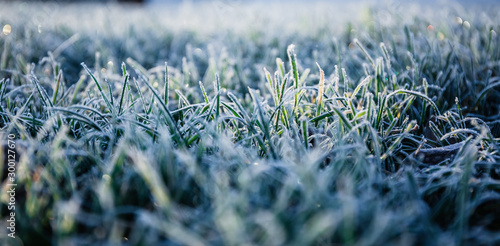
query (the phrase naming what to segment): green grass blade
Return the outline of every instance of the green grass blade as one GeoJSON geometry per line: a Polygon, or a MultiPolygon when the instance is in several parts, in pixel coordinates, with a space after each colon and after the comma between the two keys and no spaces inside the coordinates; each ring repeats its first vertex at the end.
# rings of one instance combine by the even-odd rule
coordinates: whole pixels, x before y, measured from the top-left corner
{"type": "Polygon", "coordinates": [[[386,97],[387,99],[395,95],[400,94],[407,94],[419,97],[425,100],[432,105],[432,106],[439,116],[441,114],[436,104],[428,97],[418,92],[403,89],[399,89],[391,93],[386,97]]]}
{"type": "Polygon", "coordinates": [[[122,63],[122,67],[123,75],[124,79],[123,86],[120,98],[118,113],[118,115],[120,115],[122,114],[122,110],[124,101],[124,96],[126,91],[129,78],[129,75],[126,70],[125,63],[122,63]]]}
{"type": "Polygon", "coordinates": [[[168,105],[169,99],[169,90],[170,84],[169,86],[170,81],[168,71],[168,66],[167,62],[165,62],[165,66],[164,81],[165,85],[164,90],[164,101],[166,105],[168,105]]]}
{"type": "Polygon", "coordinates": [[[33,73],[30,77],[31,81],[35,86],[39,93],[42,99],[42,102],[48,107],[53,107],[53,105],[49,98],[47,93],[46,91],[41,85],[39,81],[33,73]]]}
{"type": "Polygon", "coordinates": [[[354,43],[358,46],[369,61],[375,69],[375,63],[374,61],[362,44],[360,42],[358,39],[354,39],[354,43]]]}
{"type": "Polygon", "coordinates": [[[353,129],[351,124],[344,114],[340,111],[341,110],[335,107],[333,107],[333,112],[334,112],[338,115],[340,119],[345,125],[348,129],[349,130],[353,129]]]}
{"type": "Polygon", "coordinates": [[[300,82],[299,77],[296,60],[296,55],[294,51],[294,46],[292,43],[290,46],[289,44],[287,51],[290,62],[290,65],[292,69],[292,71],[294,82],[294,86],[297,91],[295,93],[294,108],[293,113],[295,114],[297,108],[298,100],[298,94],[300,93],[299,86],[300,86],[299,83],[300,82]]]}
{"type": "Polygon", "coordinates": [[[56,101],[58,93],[60,86],[62,76],[62,72],[60,72],[57,77],[57,79],[55,91],[53,95],[52,103],[53,105],[56,104],[56,101]]]}
{"type": "Polygon", "coordinates": [[[187,144],[185,140],[179,130],[177,123],[171,113],[164,101],[163,101],[161,97],[147,80],[143,74],[140,74],[143,76],[141,77],[143,81],[157,99],[160,104],[167,115],[167,122],[171,128],[174,136],[177,140],[183,147],[187,147],[187,144]]]}
{"type": "Polygon", "coordinates": [[[216,95],[216,119],[220,118],[219,117],[220,111],[220,91],[221,87],[220,86],[220,81],[219,76],[220,75],[216,74],[216,78],[214,86],[215,87],[216,95]]]}
{"type": "Polygon", "coordinates": [[[209,102],[205,88],[202,81],[199,81],[199,85],[203,95],[204,100],[206,104],[209,104],[209,102]]]}
{"type": "Polygon", "coordinates": [[[103,131],[103,129],[95,122],[88,117],[77,112],[72,111],[65,108],[59,107],[52,107],[51,110],[58,111],[71,115],[66,117],[67,118],[73,119],[81,122],[86,124],[91,127],[99,131],[103,131]]]}
{"type": "Polygon", "coordinates": [[[316,64],[320,72],[320,79],[318,87],[317,103],[316,116],[319,116],[321,113],[323,100],[324,86],[324,72],[321,68],[317,62],[316,64]]]}
{"type": "Polygon", "coordinates": [[[249,88],[250,94],[256,106],[260,120],[260,122],[265,138],[268,142],[269,150],[273,159],[277,159],[278,157],[271,142],[271,135],[269,125],[267,120],[266,120],[264,111],[261,105],[259,97],[254,90],[253,90],[249,88]]]}
{"type": "Polygon", "coordinates": [[[95,83],[102,97],[107,105],[109,111],[114,115],[115,115],[115,113],[113,109],[113,106],[109,100],[106,96],[101,86],[94,75],[92,73],[88,67],[82,61],[81,65],[87,72],[91,77],[95,83]]]}

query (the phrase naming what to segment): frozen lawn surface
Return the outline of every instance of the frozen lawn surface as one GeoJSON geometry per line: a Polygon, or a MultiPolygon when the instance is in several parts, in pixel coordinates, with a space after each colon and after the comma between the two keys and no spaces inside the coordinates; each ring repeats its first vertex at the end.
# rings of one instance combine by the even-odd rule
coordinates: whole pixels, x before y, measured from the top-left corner
{"type": "MultiPolygon", "coordinates": [[[[2,167],[1,226],[6,229],[10,216],[8,166],[9,134],[15,134],[16,152],[15,235],[27,245],[463,245],[500,245],[500,24],[499,7],[492,3],[481,5],[413,5],[402,2],[381,5],[313,3],[292,5],[217,1],[203,4],[148,5],[143,8],[109,5],[1,4],[0,17],[0,134],[2,141],[2,167]]],[[[0,236],[1,241],[14,243],[5,230],[0,236]]]]}

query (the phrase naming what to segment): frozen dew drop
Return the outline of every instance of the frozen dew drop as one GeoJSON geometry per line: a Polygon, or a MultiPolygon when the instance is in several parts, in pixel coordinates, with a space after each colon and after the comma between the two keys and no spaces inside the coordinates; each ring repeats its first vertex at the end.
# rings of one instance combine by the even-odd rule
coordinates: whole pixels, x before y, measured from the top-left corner
{"type": "Polygon", "coordinates": [[[4,35],[8,35],[10,34],[12,29],[10,25],[9,24],[5,24],[7,25],[4,25],[2,32],[4,35]]]}
{"type": "Polygon", "coordinates": [[[470,29],[470,23],[468,21],[464,21],[463,24],[463,25],[466,29],[470,29]]]}
{"type": "Polygon", "coordinates": [[[106,182],[110,182],[111,178],[109,175],[105,174],[102,176],[102,179],[106,182]]]}

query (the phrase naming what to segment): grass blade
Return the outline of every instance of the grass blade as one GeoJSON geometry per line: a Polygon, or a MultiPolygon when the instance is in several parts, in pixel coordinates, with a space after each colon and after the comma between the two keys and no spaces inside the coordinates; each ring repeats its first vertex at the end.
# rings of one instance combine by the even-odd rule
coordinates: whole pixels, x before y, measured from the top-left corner
{"type": "Polygon", "coordinates": [[[57,80],[55,91],[53,95],[52,103],[53,105],[56,104],[56,101],[59,89],[62,76],[62,72],[61,71],[58,75],[57,80]]]}
{"type": "Polygon", "coordinates": [[[94,75],[92,73],[88,67],[82,61],[81,65],[87,72],[91,77],[95,83],[102,97],[107,105],[108,109],[112,114],[116,116],[114,110],[113,111],[113,106],[109,100],[106,96],[101,86],[94,75]]]}
{"type": "Polygon", "coordinates": [[[129,74],[127,73],[125,63],[122,63],[122,70],[124,78],[124,81],[122,90],[120,98],[119,106],[118,115],[121,115],[122,111],[122,110],[124,99],[125,92],[127,87],[129,78],[129,74]]]}
{"type": "Polygon", "coordinates": [[[166,105],[168,105],[169,99],[169,82],[168,65],[166,61],[165,63],[165,71],[164,78],[165,82],[164,95],[164,101],[166,105]]]}

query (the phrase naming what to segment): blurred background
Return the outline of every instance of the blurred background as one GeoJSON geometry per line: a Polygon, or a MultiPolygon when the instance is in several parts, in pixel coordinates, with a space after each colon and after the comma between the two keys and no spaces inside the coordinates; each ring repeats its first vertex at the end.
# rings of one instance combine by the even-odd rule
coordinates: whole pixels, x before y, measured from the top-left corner
{"type": "MultiPolygon", "coordinates": [[[[33,1],[1,1],[0,16],[0,47],[7,47],[14,55],[4,59],[3,65],[16,62],[25,63],[37,62],[50,51],[60,61],[68,79],[73,83],[78,80],[82,62],[90,64],[96,63],[98,52],[103,63],[115,64],[113,71],[118,73],[120,63],[130,56],[147,68],[163,64],[166,60],[173,66],[182,67],[183,58],[191,55],[209,65],[208,57],[217,53],[243,56],[243,60],[256,58],[259,63],[251,65],[259,68],[245,67],[250,75],[257,80],[263,64],[273,64],[275,57],[286,57],[286,46],[292,43],[297,45],[299,56],[304,57],[303,63],[314,65],[321,55],[319,51],[327,47],[336,47],[337,42],[342,43],[342,49],[349,49],[353,39],[370,40],[377,37],[366,35],[376,31],[396,27],[395,30],[402,30],[406,26],[427,31],[435,29],[434,36],[440,39],[451,35],[450,28],[458,24],[468,26],[481,22],[491,22],[491,26],[498,26],[492,20],[497,14],[494,8],[487,7],[497,3],[492,0],[464,1],[437,1],[389,0],[335,1],[232,0],[110,0],[71,1],[67,0],[33,1]],[[241,43],[250,43],[256,46],[242,51],[241,43]],[[258,50],[265,50],[270,48],[271,52],[265,56],[258,50]],[[256,57],[246,58],[252,53],[256,57]],[[471,9],[481,9],[474,13],[471,9]],[[423,22],[415,19],[426,19],[423,22]]],[[[332,72],[331,66],[324,71],[332,72]]]]}
{"type": "MultiPolygon", "coordinates": [[[[26,0],[23,2],[53,2],[66,3],[89,2],[94,2],[109,3],[111,2],[128,3],[159,4],[171,3],[194,2],[192,3],[203,2],[222,2],[228,4],[248,3],[253,2],[322,2],[347,2],[370,3],[375,3],[398,2],[410,2],[426,4],[435,3],[451,2],[468,3],[495,3],[499,1],[493,0],[478,0],[474,1],[466,0],[445,0],[447,1],[439,0],[438,1],[432,0],[397,0],[393,1],[381,0],[359,1],[355,1],[335,0],[331,1],[317,0],[294,0],[290,1],[284,0],[222,0],[26,0]]],[[[16,0],[2,0],[1,2],[21,2],[16,0]]]]}

